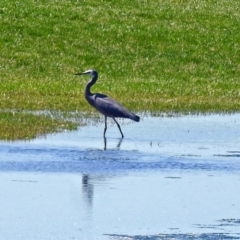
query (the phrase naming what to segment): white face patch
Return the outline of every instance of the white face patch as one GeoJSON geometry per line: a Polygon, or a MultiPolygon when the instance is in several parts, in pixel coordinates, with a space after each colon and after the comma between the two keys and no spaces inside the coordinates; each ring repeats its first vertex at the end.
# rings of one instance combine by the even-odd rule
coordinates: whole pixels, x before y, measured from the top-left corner
{"type": "Polygon", "coordinates": [[[82,73],[84,74],[91,74],[92,70],[88,70],[84,72],[82,73]]]}
{"type": "Polygon", "coordinates": [[[88,74],[92,76],[94,76],[94,70],[88,70],[82,73],[84,74],[88,74]]]}

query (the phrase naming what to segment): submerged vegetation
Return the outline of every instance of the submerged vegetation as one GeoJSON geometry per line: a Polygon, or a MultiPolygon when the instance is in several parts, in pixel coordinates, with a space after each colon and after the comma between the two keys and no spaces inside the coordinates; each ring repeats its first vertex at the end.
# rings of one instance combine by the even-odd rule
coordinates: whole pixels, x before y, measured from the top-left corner
{"type": "MultiPolygon", "coordinates": [[[[240,110],[240,60],[240,33],[239,29],[240,19],[240,2],[236,0],[202,1],[155,0],[111,1],[99,0],[81,1],[63,0],[59,1],[53,0],[1,0],[0,5],[0,22],[1,26],[0,45],[1,54],[0,61],[0,110],[8,109],[20,111],[24,110],[87,111],[92,111],[83,97],[83,89],[87,79],[72,75],[77,71],[95,68],[99,73],[99,81],[92,91],[103,92],[115,98],[131,110],[142,112],[232,112],[240,110]]],[[[1,118],[0,122],[1,132],[7,129],[1,118]]]]}

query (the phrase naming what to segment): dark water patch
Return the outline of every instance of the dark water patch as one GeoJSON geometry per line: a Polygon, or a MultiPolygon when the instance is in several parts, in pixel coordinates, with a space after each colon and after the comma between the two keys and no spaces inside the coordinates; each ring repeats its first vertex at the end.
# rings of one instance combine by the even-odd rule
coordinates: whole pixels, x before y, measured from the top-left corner
{"type": "Polygon", "coordinates": [[[80,156],[76,156],[75,159],[71,159],[61,158],[53,160],[45,158],[44,160],[39,160],[31,159],[16,161],[0,161],[0,171],[10,171],[43,172],[67,172],[90,173],[97,173],[116,172],[114,173],[125,171],[125,172],[132,171],[146,171],[150,170],[155,171],[159,170],[162,171],[176,170],[185,171],[212,171],[235,172],[240,172],[240,164],[234,164],[230,165],[223,163],[202,162],[180,161],[179,159],[169,158],[165,159],[161,158],[156,162],[156,158],[148,159],[150,161],[141,161],[140,156],[135,158],[123,156],[113,156],[111,157],[99,154],[98,156],[89,154],[91,155],[80,156]]]}
{"type": "Polygon", "coordinates": [[[240,154],[215,154],[212,156],[218,157],[231,158],[239,158],[240,160],[240,154]]]}
{"type": "Polygon", "coordinates": [[[0,171],[26,171],[49,172],[78,172],[82,173],[103,172],[133,171],[156,170],[166,171],[170,170],[193,171],[215,171],[238,172],[240,171],[240,161],[224,161],[224,158],[220,161],[209,158],[208,159],[189,154],[185,156],[179,155],[169,156],[164,153],[145,153],[138,150],[120,150],[116,148],[105,151],[101,149],[69,147],[53,146],[31,146],[27,144],[18,146],[10,145],[3,145],[0,150],[0,154],[4,157],[0,159],[0,171]]]}
{"type": "Polygon", "coordinates": [[[209,225],[197,224],[193,224],[194,227],[201,229],[217,229],[216,225],[209,225]]]}
{"type": "Polygon", "coordinates": [[[183,154],[179,156],[184,157],[199,157],[197,158],[203,157],[201,155],[189,154],[183,154]]]}
{"type": "Polygon", "coordinates": [[[168,176],[164,178],[173,179],[181,179],[181,177],[178,177],[168,176]]]}
{"type": "Polygon", "coordinates": [[[145,171],[150,170],[166,170],[204,171],[217,171],[232,172],[236,171],[236,167],[232,166],[231,167],[225,166],[220,166],[209,164],[186,164],[177,162],[165,163],[149,163],[127,162],[124,161],[118,162],[115,160],[104,162],[95,160],[94,162],[86,161],[79,162],[67,161],[62,162],[52,161],[47,161],[36,162],[32,161],[18,162],[0,162],[0,171],[10,171],[45,172],[70,172],[89,173],[100,172],[98,173],[115,172],[139,170],[145,171]]]}
{"type": "Polygon", "coordinates": [[[138,235],[134,236],[126,235],[109,234],[108,236],[112,239],[119,240],[125,239],[126,240],[216,240],[235,239],[240,239],[240,236],[231,236],[230,234],[226,233],[225,234],[219,233],[204,233],[200,234],[168,234],[148,235],[149,236],[138,235]]]}
{"type": "Polygon", "coordinates": [[[12,182],[16,182],[25,183],[36,183],[39,181],[27,180],[21,180],[13,179],[12,182]]]}
{"type": "Polygon", "coordinates": [[[240,219],[236,219],[232,218],[230,219],[224,219],[220,220],[220,226],[238,226],[238,224],[240,228],[240,219]]]}

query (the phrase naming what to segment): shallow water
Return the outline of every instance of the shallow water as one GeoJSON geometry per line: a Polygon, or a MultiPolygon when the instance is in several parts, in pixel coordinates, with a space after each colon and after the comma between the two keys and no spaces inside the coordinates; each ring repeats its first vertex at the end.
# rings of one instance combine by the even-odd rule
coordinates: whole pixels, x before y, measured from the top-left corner
{"type": "Polygon", "coordinates": [[[28,142],[0,142],[0,169],[1,173],[0,224],[1,239],[138,239],[142,240],[165,239],[240,239],[240,119],[240,114],[228,115],[188,116],[170,118],[164,117],[146,117],[139,123],[132,123],[126,120],[122,122],[122,128],[125,138],[120,140],[120,134],[116,126],[111,123],[108,129],[106,142],[102,137],[104,124],[85,126],[74,132],[67,132],[48,136],[28,142]]]}

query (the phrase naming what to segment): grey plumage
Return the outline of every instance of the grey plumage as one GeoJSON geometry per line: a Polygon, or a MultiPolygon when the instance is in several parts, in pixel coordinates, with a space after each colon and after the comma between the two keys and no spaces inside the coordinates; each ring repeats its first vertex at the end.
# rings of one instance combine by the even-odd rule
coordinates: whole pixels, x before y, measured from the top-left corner
{"type": "Polygon", "coordinates": [[[98,78],[98,74],[97,71],[93,70],[87,70],[87,71],[79,73],[74,74],[77,75],[87,74],[92,76],[92,78],[87,84],[85,88],[85,97],[89,104],[93,106],[95,108],[101,113],[105,116],[105,120],[104,137],[107,129],[107,117],[112,117],[115,122],[116,123],[123,138],[124,136],[121,129],[119,124],[118,123],[115,118],[119,117],[120,118],[128,118],[138,122],[140,121],[140,117],[133,113],[128,110],[124,107],[118,102],[111,98],[106,95],[99,93],[91,93],[90,89],[96,82],[98,78]]]}

